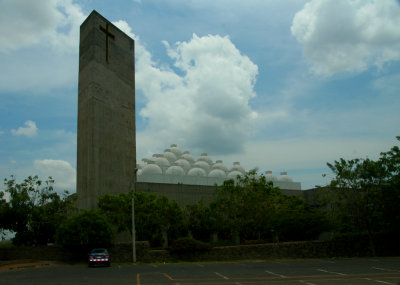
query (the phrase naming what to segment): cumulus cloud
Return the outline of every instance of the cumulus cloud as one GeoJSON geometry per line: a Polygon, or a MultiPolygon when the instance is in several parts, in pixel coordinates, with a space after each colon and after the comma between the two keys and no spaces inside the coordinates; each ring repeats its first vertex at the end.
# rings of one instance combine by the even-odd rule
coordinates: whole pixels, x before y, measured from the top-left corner
{"type": "Polygon", "coordinates": [[[37,135],[38,127],[37,129],[36,123],[30,120],[29,120],[24,123],[24,126],[26,127],[20,127],[17,129],[12,129],[11,132],[14,135],[21,135],[29,137],[33,137],[33,136],[37,135]]]}
{"type": "Polygon", "coordinates": [[[62,160],[45,159],[43,160],[34,160],[34,170],[39,177],[47,177],[51,176],[55,181],[55,185],[56,189],[60,191],[67,190],[73,193],[76,187],[76,170],[72,167],[70,163],[62,160]]]}
{"type": "Polygon", "coordinates": [[[79,5],[73,3],[72,0],[44,0],[38,1],[16,0],[2,0],[0,3],[0,37],[5,40],[0,41],[0,52],[16,50],[43,42],[50,45],[63,52],[71,52],[76,53],[78,45],[79,33],[79,26],[85,18],[79,5]]]}
{"type": "Polygon", "coordinates": [[[296,13],[291,28],[292,35],[296,37],[297,41],[302,44],[305,57],[311,62],[312,71],[318,75],[329,76],[341,72],[360,72],[374,65],[381,67],[384,63],[400,59],[400,6],[397,0],[368,0],[364,1],[354,0],[312,0],[305,4],[302,10],[296,13]]]}
{"type": "Polygon", "coordinates": [[[258,71],[257,66],[246,56],[241,54],[229,38],[216,35],[211,35],[200,37],[194,34],[188,42],[178,42],[172,47],[164,41],[169,56],[174,62],[174,67],[160,67],[151,59],[151,55],[143,46],[139,46],[136,66],[137,70],[136,76],[137,88],[142,91],[147,101],[146,106],[140,110],[140,115],[149,121],[144,134],[158,141],[176,142],[191,149],[201,149],[213,153],[230,153],[243,150],[243,144],[252,132],[252,126],[257,115],[249,105],[249,100],[256,95],[253,89],[258,71]]]}

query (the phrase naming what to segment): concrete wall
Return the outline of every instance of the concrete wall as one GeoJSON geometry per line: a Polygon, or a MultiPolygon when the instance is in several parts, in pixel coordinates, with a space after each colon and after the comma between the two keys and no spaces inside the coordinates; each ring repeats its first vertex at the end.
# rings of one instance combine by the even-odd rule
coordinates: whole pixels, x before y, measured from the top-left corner
{"type": "MultiPolygon", "coordinates": [[[[208,177],[195,176],[183,175],[179,176],[177,175],[155,174],[142,174],[137,176],[137,181],[140,182],[154,183],[177,184],[198,185],[211,186],[218,185],[222,185],[227,178],[215,177],[208,177]]],[[[277,181],[273,181],[274,186],[282,189],[295,190],[301,190],[301,182],[277,181]]]]}
{"type": "Polygon", "coordinates": [[[78,203],[80,208],[93,209],[97,207],[97,198],[104,194],[117,194],[121,192],[128,192],[133,186],[135,182],[136,154],[135,131],[135,78],[134,55],[134,41],[94,10],[80,27],[78,102],[77,168],[77,183],[78,203]],[[107,27],[114,38],[107,37],[104,31],[107,27]]]}
{"type": "MultiPolygon", "coordinates": [[[[177,184],[158,183],[146,182],[137,182],[135,190],[148,193],[155,193],[159,195],[164,195],[171,199],[176,200],[179,205],[184,206],[190,204],[196,204],[202,198],[206,204],[210,202],[215,198],[216,186],[197,185],[177,184]]],[[[300,190],[292,190],[282,189],[283,194],[290,196],[297,196],[312,201],[314,196],[313,197],[313,193],[308,193],[308,191],[300,190]]]]}

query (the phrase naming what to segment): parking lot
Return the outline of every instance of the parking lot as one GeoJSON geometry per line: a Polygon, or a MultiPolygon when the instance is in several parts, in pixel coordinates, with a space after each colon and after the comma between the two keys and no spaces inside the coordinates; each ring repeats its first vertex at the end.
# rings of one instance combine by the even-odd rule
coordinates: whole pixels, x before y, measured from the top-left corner
{"type": "Polygon", "coordinates": [[[400,284],[400,257],[392,257],[390,258],[346,259],[279,260],[252,262],[214,263],[163,264],[124,265],[114,264],[110,267],[88,268],[86,264],[45,264],[39,267],[14,268],[0,271],[0,284],[16,284],[21,285],[30,284],[131,284],[143,285],[150,284],[172,284],[176,285],[203,284],[233,284],[237,285],[246,284],[347,284],[400,284]]]}

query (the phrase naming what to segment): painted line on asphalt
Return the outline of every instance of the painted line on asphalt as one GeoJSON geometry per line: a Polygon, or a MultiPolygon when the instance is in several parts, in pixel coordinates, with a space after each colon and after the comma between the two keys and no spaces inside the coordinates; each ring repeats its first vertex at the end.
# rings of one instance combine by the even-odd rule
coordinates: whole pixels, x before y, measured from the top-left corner
{"type": "Polygon", "coordinates": [[[164,276],[170,280],[174,280],[171,276],[166,273],[163,273],[164,276]]]}
{"type": "Polygon", "coordinates": [[[384,268],[373,267],[371,268],[384,271],[395,272],[400,272],[399,270],[390,269],[384,268]]]}
{"type": "Polygon", "coordinates": [[[229,278],[217,272],[215,272],[216,275],[224,279],[228,280],[229,278]]]}
{"type": "Polygon", "coordinates": [[[370,281],[374,281],[380,283],[387,284],[396,285],[393,283],[387,282],[379,280],[372,279],[368,278],[363,278],[370,281]]]}
{"type": "Polygon", "coordinates": [[[200,267],[204,267],[204,265],[200,264],[195,264],[200,267]]]}
{"type": "Polygon", "coordinates": [[[137,279],[136,277],[137,281],[137,285],[138,285],[142,284],[140,282],[140,275],[141,274],[137,273],[137,279]]]}
{"type": "Polygon", "coordinates": [[[309,285],[314,285],[316,284],[312,283],[302,280],[299,280],[299,282],[309,285]]]}
{"type": "Polygon", "coordinates": [[[345,276],[348,275],[343,273],[330,271],[324,269],[316,269],[316,270],[327,273],[341,275],[341,276],[345,276]]]}
{"type": "Polygon", "coordinates": [[[276,276],[283,278],[286,278],[286,276],[274,273],[270,271],[268,271],[266,270],[265,272],[270,274],[276,276]]]}
{"type": "Polygon", "coordinates": [[[391,283],[379,280],[373,280],[373,281],[385,284],[395,285],[395,283],[391,283]]]}

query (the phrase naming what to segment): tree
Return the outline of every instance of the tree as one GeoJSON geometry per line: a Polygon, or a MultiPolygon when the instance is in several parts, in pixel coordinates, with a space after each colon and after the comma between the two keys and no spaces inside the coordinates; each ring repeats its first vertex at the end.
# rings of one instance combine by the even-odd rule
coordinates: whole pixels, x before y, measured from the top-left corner
{"type": "Polygon", "coordinates": [[[215,211],[219,226],[223,225],[223,230],[229,230],[233,235],[241,234],[252,239],[259,239],[265,232],[266,225],[276,210],[276,203],[283,195],[278,188],[274,188],[272,184],[265,181],[265,176],[258,177],[255,172],[251,172],[243,177],[238,177],[238,182],[236,183],[232,180],[225,181],[223,185],[217,188],[216,200],[211,204],[211,208],[215,211]]]}
{"type": "MultiPolygon", "coordinates": [[[[149,240],[153,246],[159,246],[170,240],[178,238],[185,230],[183,211],[175,201],[169,201],[166,196],[159,196],[142,192],[135,192],[134,198],[135,208],[135,224],[137,240],[149,240]]],[[[118,195],[104,195],[99,198],[99,210],[106,216],[110,223],[114,226],[116,231],[120,232],[129,230],[132,234],[131,230],[132,220],[132,197],[130,193],[122,193],[118,195]]]]}
{"type": "Polygon", "coordinates": [[[1,208],[2,222],[2,229],[15,232],[15,236],[12,243],[19,245],[42,245],[50,242],[54,242],[54,237],[56,230],[59,225],[66,217],[67,210],[71,204],[67,197],[68,192],[65,191],[62,196],[55,192],[53,187],[54,181],[51,177],[43,183],[37,176],[30,176],[21,183],[17,183],[14,177],[4,180],[5,190],[2,190],[1,208]],[[7,196],[7,202],[3,197],[7,196]]]}
{"type": "MultiPolygon", "coordinates": [[[[379,159],[375,161],[368,158],[364,159],[359,158],[348,160],[341,159],[327,165],[331,169],[335,176],[332,180],[329,186],[331,205],[331,212],[336,222],[336,228],[339,233],[367,233],[372,244],[372,234],[375,232],[399,232],[400,211],[398,206],[400,202],[400,151],[398,146],[394,146],[390,151],[381,153],[379,159]]],[[[400,141],[400,136],[396,138],[400,141]]]]}
{"type": "Polygon", "coordinates": [[[118,233],[126,231],[129,231],[132,236],[132,192],[127,193],[121,193],[118,195],[114,195],[106,194],[99,197],[98,206],[99,210],[108,218],[110,222],[118,233]]]}
{"type": "Polygon", "coordinates": [[[213,211],[216,211],[217,223],[223,227],[222,230],[227,230],[234,234],[238,234],[246,239],[291,240],[304,240],[317,238],[319,234],[330,227],[326,215],[322,212],[313,208],[302,199],[297,197],[287,196],[282,193],[279,188],[273,187],[272,182],[267,182],[264,176],[258,176],[255,172],[251,172],[242,177],[238,177],[238,182],[231,181],[227,181],[220,187],[218,187],[216,199],[210,206],[213,211]]]}
{"type": "Polygon", "coordinates": [[[57,230],[56,239],[57,243],[66,247],[79,248],[83,248],[87,250],[97,247],[106,247],[111,246],[114,235],[113,229],[109,221],[105,215],[98,211],[92,210],[84,210],[79,213],[69,218],[63,222],[57,230]]]}
{"type": "Polygon", "coordinates": [[[188,228],[195,239],[204,241],[208,241],[213,233],[216,233],[218,229],[217,218],[214,211],[208,206],[204,204],[203,200],[200,200],[197,204],[187,205],[184,210],[185,218],[187,222],[188,228]]]}

